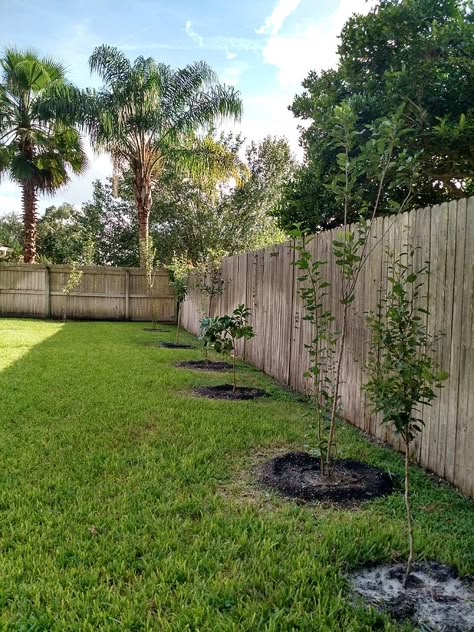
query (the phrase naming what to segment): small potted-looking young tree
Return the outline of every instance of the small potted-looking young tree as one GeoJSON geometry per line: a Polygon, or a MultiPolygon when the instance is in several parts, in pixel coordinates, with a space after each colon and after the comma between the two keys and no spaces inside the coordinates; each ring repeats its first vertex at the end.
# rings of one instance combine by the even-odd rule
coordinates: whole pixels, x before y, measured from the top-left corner
{"type": "Polygon", "coordinates": [[[442,388],[442,382],[448,378],[448,373],[441,370],[430,353],[433,344],[441,334],[432,335],[428,332],[426,324],[427,309],[420,305],[421,293],[424,284],[421,278],[428,274],[428,265],[414,271],[412,262],[414,250],[407,250],[396,257],[388,252],[389,259],[386,289],[382,293],[377,313],[371,313],[366,317],[371,334],[371,341],[366,371],[368,379],[364,387],[375,413],[382,413],[382,423],[390,425],[403,441],[405,453],[405,499],[409,545],[409,554],[403,584],[405,588],[411,572],[414,555],[413,523],[410,502],[410,456],[411,444],[424,425],[420,408],[423,404],[429,406],[437,396],[435,389],[442,388]]]}
{"type": "Polygon", "coordinates": [[[186,297],[188,290],[188,286],[189,276],[193,266],[187,259],[187,253],[180,255],[174,254],[170,263],[166,266],[169,273],[169,278],[170,286],[174,287],[177,307],[177,318],[175,343],[167,342],[163,342],[159,345],[166,348],[180,349],[192,347],[188,344],[180,344],[181,306],[186,297]]]}
{"type": "Polygon", "coordinates": [[[194,389],[199,394],[214,398],[233,399],[252,399],[266,394],[263,390],[249,387],[237,386],[236,363],[236,345],[238,339],[249,339],[255,336],[253,328],[248,322],[251,314],[250,309],[241,303],[230,315],[207,319],[203,324],[201,336],[205,347],[212,348],[218,353],[232,356],[232,385],[227,384],[209,387],[205,387],[194,389]]]}

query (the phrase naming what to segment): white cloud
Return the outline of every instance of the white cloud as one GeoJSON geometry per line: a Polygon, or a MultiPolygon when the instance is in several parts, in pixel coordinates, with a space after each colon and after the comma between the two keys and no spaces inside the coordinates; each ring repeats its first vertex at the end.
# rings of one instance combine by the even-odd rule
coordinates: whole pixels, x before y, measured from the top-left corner
{"type": "Polygon", "coordinates": [[[199,46],[207,50],[220,51],[224,51],[229,59],[236,57],[236,53],[228,51],[234,50],[245,51],[260,51],[263,47],[263,43],[257,39],[253,39],[228,36],[218,36],[204,37],[195,31],[190,20],[186,20],[185,29],[187,35],[199,46]]]}
{"type": "Polygon", "coordinates": [[[236,58],[237,56],[237,54],[227,50],[226,53],[226,57],[228,60],[232,60],[236,58]]]}
{"type": "Polygon", "coordinates": [[[239,82],[242,74],[249,68],[249,64],[244,61],[237,60],[230,65],[221,73],[219,78],[222,82],[226,84],[230,84],[236,86],[239,82]]]}
{"type": "Polygon", "coordinates": [[[185,26],[186,33],[198,46],[202,47],[204,41],[202,36],[201,36],[195,31],[194,30],[192,26],[192,22],[189,20],[187,20],[185,26]]]}
{"type": "Polygon", "coordinates": [[[277,35],[287,18],[297,9],[301,2],[301,0],[279,0],[270,16],[267,16],[262,26],[256,30],[257,34],[266,34],[277,35]]]}
{"type": "Polygon", "coordinates": [[[279,83],[284,88],[296,90],[301,82],[307,75],[310,70],[318,71],[336,66],[337,62],[337,52],[338,36],[346,20],[354,13],[366,13],[374,6],[374,1],[358,0],[339,0],[337,7],[333,13],[321,21],[308,23],[304,26],[300,26],[292,32],[283,34],[275,34],[268,38],[263,50],[263,58],[266,63],[277,68],[279,83]]]}

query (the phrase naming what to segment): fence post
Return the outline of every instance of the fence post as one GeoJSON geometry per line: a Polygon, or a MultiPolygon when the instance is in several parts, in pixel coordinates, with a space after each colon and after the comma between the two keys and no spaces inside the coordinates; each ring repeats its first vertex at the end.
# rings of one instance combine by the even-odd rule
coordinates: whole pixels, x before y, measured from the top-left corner
{"type": "Polygon", "coordinates": [[[127,268],[125,271],[125,320],[130,320],[129,294],[130,286],[130,272],[127,268]]]}
{"type": "Polygon", "coordinates": [[[45,266],[45,282],[44,286],[45,294],[45,317],[50,319],[51,315],[51,271],[49,266],[45,266]]]}

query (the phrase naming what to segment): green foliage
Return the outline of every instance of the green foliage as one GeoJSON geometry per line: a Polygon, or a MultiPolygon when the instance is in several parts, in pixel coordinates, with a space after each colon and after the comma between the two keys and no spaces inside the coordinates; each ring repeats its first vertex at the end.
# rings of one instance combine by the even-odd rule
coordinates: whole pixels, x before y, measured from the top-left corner
{"type": "Polygon", "coordinates": [[[84,242],[92,239],[84,231],[80,221],[80,213],[70,204],[65,203],[57,207],[53,206],[48,207],[42,217],[38,219],[37,248],[38,254],[41,260],[57,264],[67,264],[76,261],[83,261],[84,242]]]}
{"type": "Polygon", "coordinates": [[[62,64],[54,60],[40,57],[32,51],[19,51],[11,47],[4,51],[0,64],[2,75],[0,85],[0,176],[7,175],[23,187],[23,206],[25,226],[25,236],[24,253],[26,262],[34,262],[36,255],[35,233],[36,229],[36,203],[37,193],[50,193],[69,182],[69,172],[81,173],[86,164],[86,158],[78,132],[57,113],[68,108],[71,97],[62,64]]]}
{"type": "Polygon", "coordinates": [[[427,309],[420,305],[424,280],[429,272],[426,266],[414,271],[413,264],[414,251],[408,249],[395,259],[389,252],[389,262],[387,268],[387,288],[383,290],[377,313],[370,313],[367,318],[368,325],[372,335],[368,362],[366,368],[368,380],[364,387],[373,406],[374,412],[382,412],[382,423],[392,425],[396,433],[400,434],[405,443],[409,444],[424,425],[421,415],[420,405],[430,405],[437,395],[435,389],[442,387],[442,382],[448,378],[448,374],[440,369],[430,353],[432,345],[440,335],[433,336],[428,332],[426,324],[427,309]]]}
{"type": "MultiPolygon", "coordinates": [[[[164,169],[168,167],[192,177],[227,176],[239,167],[235,155],[208,135],[204,137],[197,132],[223,118],[239,118],[241,111],[241,100],[234,88],[220,85],[214,72],[205,62],[198,62],[177,70],[149,58],[139,57],[132,63],[115,47],[103,45],[95,49],[89,60],[91,71],[97,72],[103,83],[101,90],[83,94],[82,121],[89,133],[96,148],[110,152],[117,172],[130,169],[133,179],[133,192],[138,216],[139,244],[145,243],[148,238],[148,225],[152,201],[152,188],[158,184],[164,169]]],[[[141,266],[145,265],[141,253],[141,266]]]]}
{"type": "Polygon", "coordinates": [[[238,307],[233,310],[232,315],[226,315],[219,317],[206,319],[201,320],[201,339],[203,340],[205,348],[213,348],[217,353],[228,354],[232,354],[233,364],[233,390],[236,391],[235,349],[237,339],[249,339],[255,336],[253,328],[248,323],[251,313],[250,309],[243,304],[239,304],[238,307]]]}
{"type": "Polygon", "coordinates": [[[166,266],[169,272],[170,282],[175,291],[177,302],[182,303],[186,297],[188,289],[189,276],[193,266],[188,260],[186,253],[179,255],[173,255],[171,262],[166,266]]]}
{"type": "Polygon", "coordinates": [[[357,125],[359,117],[351,100],[334,108],[333,128],[330,133],[332,145],[336,152],[337,171],[326,186],[342,210],[342,229],[337,232],[332,242],[332,255],[341,275],[340,291],[337,299],[342,306],[342,319],[337,332],[330,326],[334,319],[332,315],[323,305],[328,284],[321,274],[325,261],[316,260],[308,247],[307,231],[299,226],[292,233],[293,237],[303,241],[295,245],[298,255],[296,264],[304,273],[301,278],[300,293],[305,305],[305,317],[313,323],[314,338],[308,348],[311,360],[311,372],[313,376],[314,399],[319,451],[321,460],[321,470],[330,472],[336,450],[336,426],[338,411],[342,361],[344,353],[350,305],[354,302],[357,279],[370,253],[368,245],[370,223],[385,202],[398,213],[405,210],[411,197],[411,179],[417,168],[417,163],[402,150],[398,152],[397,160],[393,160],[407,131],[403,127],[401,118],[404,107],[399,108],[394,116],[366,127],[367,140],[362,150],[354,152],[358,136],[357,125]],[[371,196],[361,189],[359,177],[362,173],[369,177],[371,182],[371,196]],[[399,188],[407,190],[401,205],[391,200],[392,191],[399,188]],[[329,415],[329,426],[326,430],[324,419],[329,415]],[[348,224],[349,220],[357,220],[353,227],[348,224]],[[320,376],[324,375],[324,385],[320,376]]]}
{"type": "Polygon", "coordinates": [[[177,302],[177,326],[176,345],[179,341],[179,337],[181,312],[181,303],[185,300],[188,290],[189,276],[193,266],[188,260],[186,252],[185,254],[178,255],[174,254],[170,263],[167,267],[169,272],[170,284],[174,288],[177,302]]]}
{"type": "Polygon", "coordinates": [[[18,260],[21,256],[23,248],[23,224],[20,216],[13,212],[0,216],[0,243],[12,249],[12,251],[4,261],[9,260],[14,261],[18,260]]]}
{"type": "MultiPolygon", "coordinates": [[[[111,180],[104,183],[97,180],[93,185],[93,197],[89,202],[85,202],[75,218],[82,232],[95,242],[96,246],[94,260],[95,265],[106,265],[130,267],[135,267],[139,265],[139,259],[137,235],[138,229],[136,209],[133,200],[133,194],[123,186],[119,187],[118,196],[113,195],[113,188],[111,180]]],[[[153,234],[153,243],[157,237],[153,234]]]]}
{"type": "Polygon", "coordinates": [[[430,406],[437,395],[435,389],[441,388],[442,382],[448,378],[448,373],[441,370],[430,354],[431,347],[439,335],[433,336],[429,334],[426,324],[427,309],[420,305],[422,289],[424,285],[423,277],[428,274],[428,264],[416,271],[413,266],[414,251],[409,249],[396,257],[388,252],[389,262],[387,268],[387,287],[382,292],[377,314],[368,314],[367,322],[372,335],[366,369],[368,379],[364,387],[372,404],[374,412],[382,414],[382,423],[391,425],[402,438],[405,445],[405,499],[409,545],[409,552],[404,583],[406,587],[414,556],[414,539],[410,495],[410,445],[417,433],[421,432],[424,422],[419,408],[423,405],[430,406]]]}
{"type": "MultiPolygon", "coordinates": [[[[366,128],[394,116],[403,103],[402,126],[408,130],[399,149],[394,154],[395,163],[401,150],[421,164],[411,183],[413,190],[409,208],[423,207],[466,195],[472,190],[474,125],[474,19],[469,3],[461,0],[383,0],[366,15],[353,15],[345,25],[340,36],[339,64],[336,69],[310,73],[303,83],[304,91],[293,100],[292,110],[295,116],[307,122],[300,137],[306,153],[306,163],[296,180],[289,183],[280,215],[284,229],[299,221],[312,230],[322,227],[331,227],[343,223],[343,209],[331,190],[322,195],[321,189],[339,172],[338,149],[334,147],[332,135],[336,108],[350,101],[358,117],[351,158],[364,150],[370,139],[366,128]]],[[[373,184],[371,175],[361,171],[356,174],[361,200],[367,204],[373,199],[373,184]]],[[[392,189],[390,200],[401,203],[406,195],[406,185],[392,189]]],[[[382,199],[378,214],[393,212],[388,200],[382,199]]]]}
{"type": "MultiPolygon", "coordinates": [[[[81,268],[81,262],[74,260],[72,262],[72,267],[62,291],[62,293],[65,297],[63,317],[66,321],[69,298],[79,285],[80,285],[84,272],[81,268]]],[[[90,241],[86,241],[83,245],[81,257],[82,263],[85,265],[92,265],[94,253],[94,244],[90,241]]]]}
{"type": "Polygon", "coordinates": [[[322,271],[326,262],[314,259],[310,246],[315,237],[308,234],[297,225],[290,233],[290,237],[294,240],[293,246],[296,253],[294,264],[302,274],[298,277],[299,293],[303,301],[304,309],[303,319],[312,323],[312,337],[311,342],[304,345],[309,355],[310,361],[309,371],[304,376],[312,379],[312,410],[316,425],[316,448],[320,458],[321,473],[325,475],[330,459],[327,454],[328,444],[329,423],[334,395],[334,357],[337,338],[332,326],[335,319],[331,311],[325,308],[325,299],[328,294],[330,283],[324,279],[322,271]]]}

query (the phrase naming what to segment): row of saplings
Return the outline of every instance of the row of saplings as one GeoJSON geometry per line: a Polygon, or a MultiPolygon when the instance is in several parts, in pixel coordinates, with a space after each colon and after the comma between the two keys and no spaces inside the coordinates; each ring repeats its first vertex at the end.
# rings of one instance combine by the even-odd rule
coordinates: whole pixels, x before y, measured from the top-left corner
{"type": "MultiPolygon", "coordinates": [[[[429,274],[428,263],[415,270],[414,263],[415,250],[408,248],[397,258],[388,251],[387,277],[376,311],[365,315],[371,334],[371,342],[365,370],[367,379],[364,387],[376,413],[381,413],[382,423],[392,425],[405,444],[405,499],[408,531],[409,553],[406,565],[390,564],[362,569],[350,577],[355,593],[398,619],[430,626],[426,629],[463,631],[474,629],[474,595],[471,580],[457,577],[453,569],[435,562],[414,563],[413,524],[410,502],[410,455],[412,442],[423,425],[419,410],[422,405],[430,405],[448,374],[439,369],[430,352],[439,335],[429,335],[427,328],[428,310],[423,305],[424,277],[429,274]]],[[[336,506],[347,506],[393,492],[394,478],[382,470],[354,460],[336,458],[336,424],[338,413],[341,359],[345,342],[341,335],[347,325],[344,321],[345,306],[353,302],[354,285],[343,288],[341,299],[343,315],[342,331],[334,332],[335,316],[325,307],[329,284],[323,277],[324,262],[314,260],[310,247],[312,237],[295,228],[293,235],[297,255],[295,264],[301,272],[299,289],[305,308],[305,319],[311,323],[313,338],[306,346],[310,361],[306,375],[311,381],[311,409],[314,416],[316,441],[312,453],[292,452],[279,456],[264,464],[258,470],[259,481],[288,496],[309,501],[329,502],[336,506]]],[[[251,311],[242,303],[229,315],[202,318],[200,323],[205,359],[180,362],[179,366],[215,371],[232,370],[232,384],[194,388],[197,394],[213,398],[234,399],[252,399],[265,395],[264,390],[236,385],[236,346],[238,340],[254,338],[254,331],[249,322],[251,311]],[[211,361],[208,356],[209,349],[231,357],[231,363],[211,361]]],[[[360,261],[354,250],[362,245],[361,233],[358,238],[353,231],[341,231],[333,247],[346,282],[351,280],[360,261]]],[[[217,286],[222,289],[222,282],[217,278],[217,286]]]]}
{"type": "MultiPolygon", "coordinates": [[[[295,264],[300,273],[298,286],[305,310],[304,318],[311,325],[311,340],[305,347],[309,355],[309,367],[306,376],[310,381],[316,440],[314,454],[292,453],[278,457],[261,467],[259,480],[287,494],[309,500],[328,500],[338,504],[373,498],[392,490],[392,481],[387,473],[359,462],[336,458],[336,429],[339,411],[342,368],[349,320],[354,317],[352,310],[357,282],[374,249],[382,245],[385,234],[375,235],[371,225],[384,209],[391,208],[396,216],[409,208],[414,196],[412,185],[420,165],[402,149],[405,130],[402,105],[396,114],[366,127],[367,143],[358,151],[354,150],[357,137],[357,115],[348,102],[335,108],[332,135],[339,171],[329,188],[343,212],[343,225],[329,249],[340,274],[340,284],[331,287],[324,274],[327,261],[316,259],[313,238],[297,225],[292,235],[295,252],[295,264]],[[328,306],[330,286],[333,300],[339,303],[338,322],[328,306]],[[360,184],[361,175],[372,185],[361,197],[360,184]]],[[[366,315],[371,336],[364,387],[375,412],[400,435],[405,447],[405,499],[410,553],[406,565],[389,565],[365,569],[350,578],[356,593],[401,620],[408,620],[424,629],[451,631],[474,631],[474,591],[469,579],[459,579],[451,568],[435,563],[414,564],[413,527],[410,499],[410,453],[413,441],[424,425],[419,408],[430,405],[448,375],[437,366],[431,352],[440,335],[428,333],[426,299],[423,295],[424,280],[429,272],[427,263],[415,264],[419,251],[408,246],[398,255],[388,252],[387,277],[380,291],[380,300],[376,311],[366,315]]],[[[201,335],[205,348],[232,354],[233,386],[225,385],[220,396],[238,396],[235,378],[235,348],[238,338],[250,338],[255,334],[248,323],[250,312],[243,304],[230,315],[203,319],[201,335]]],[[[209,281],[201,287],[209,296],[209,316],[213,294],[223,293],[223,284],[212,270],[209,281]]],[[[179,302],[186,293],[185,281],[180,287],[175,273],[174,282],[179,302]]],[[[389,231],[394,221],[386,219],[383,224],[389,231]]]]}

